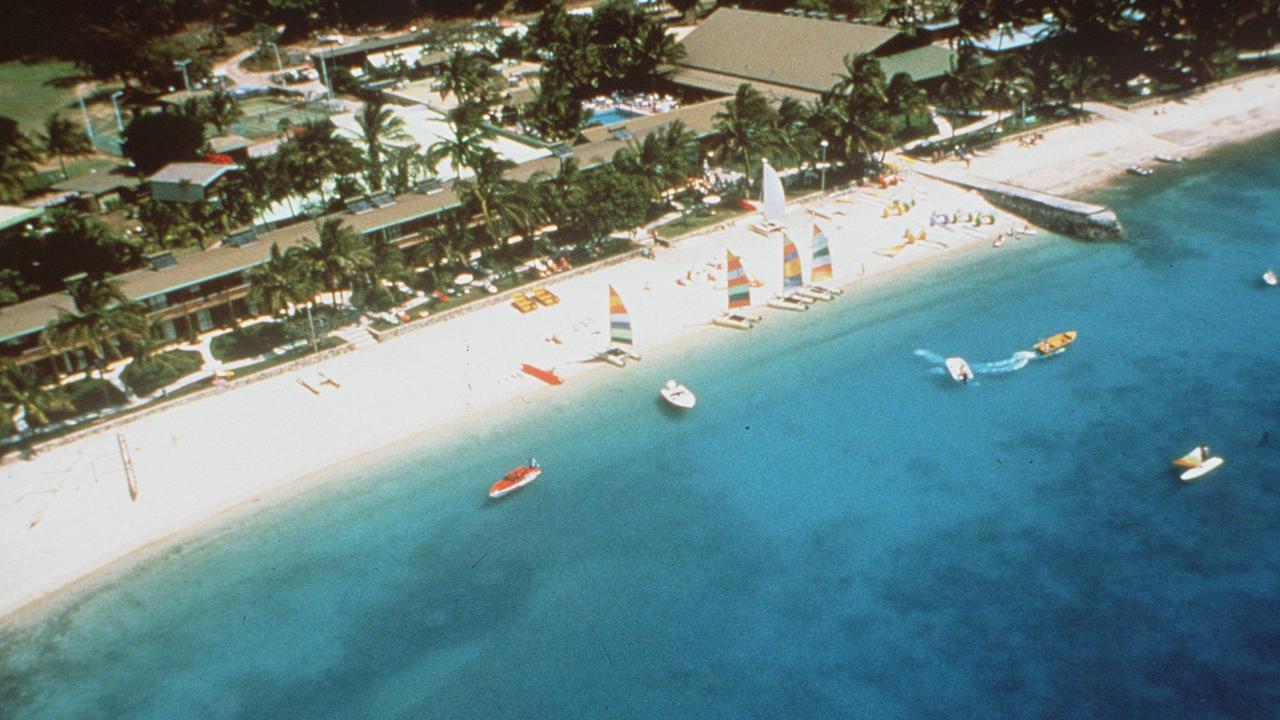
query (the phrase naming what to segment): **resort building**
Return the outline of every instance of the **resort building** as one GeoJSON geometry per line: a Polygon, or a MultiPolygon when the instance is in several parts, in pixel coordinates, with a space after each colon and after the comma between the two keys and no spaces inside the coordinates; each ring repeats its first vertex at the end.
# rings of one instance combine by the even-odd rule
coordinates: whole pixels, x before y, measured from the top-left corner
{"type": "Polygon", "coordinates": [[[72,193],[69,201],[88,212],[97,213],[105,213],[134,200],[138,196],[142,181],[134,176],[125,174],[126,166],[122,166],[75,177],[55,183],[51,186],[53,190],[63,193],[72,193]]]}
{"type": "MultiPolygon", "coordinates": [[[[245,271],[268,260],[273,244],[283,251],[317,237],[317,226],[326,219],[339,218],[347,226],[368,238],[407,247],[424,241],[440,213],[460,205],[451,179],[421,184],[415,191],[393,196],[387,193],[351,203],[346,211],[264,232],[251,228],[234,233],[209,250],[165,251],[148,256],[149,266],[113,277],[126,297],[145,304],[158,335],[171,340],[186,338],[261,312],[244,300],[249,288],[245,271]]],[[[573,147],[558,145],[508,171],[507,178],[522,181],[556,173],[563,161],[573,157],[584,170],[608,162],[619,149],[678,120],[700,138],[712,133],[719,100],[684,107],[667,114],[632,118],[610,126],[590,128],[587,142],[573,147]]],[[[43,329],[61,313],[74,310],[68,294],[54,293],[0,308],[0,354],[21,364],[38,363],[60,374],[88,368],[91,358],[81,350],[57,351],[42,342],[43,329]]],[[[18,207],[12,215],[18,224],[35,218],[39,212],[18,207]]],[[[225,171],[232,166],[213,165],[225,171]]]]}
{"type": "Polygon", "coordinates": [[[238,166],[231,164],[195,162],[169,163],[147,179],[153,199],[169,202],[193,203],[214,200],[217,195],[216,183],[227,173],[238,170],[238,166]]]}
{"type": "Polygon", "coordinates": [[[844,70],[843,60],[848,55],[871,54],[878,59],[887,79],[902,71],[925,87],[950,71],[955,53],[944,44],[927,44],[890,27],[721,7],[682,40],[686,55],[673,66],[670,81],[694,91],[722,95],[733,94],[741,83],[748,83],[774,101],[789,97],[809,103],[836,84],[844,70]]]}

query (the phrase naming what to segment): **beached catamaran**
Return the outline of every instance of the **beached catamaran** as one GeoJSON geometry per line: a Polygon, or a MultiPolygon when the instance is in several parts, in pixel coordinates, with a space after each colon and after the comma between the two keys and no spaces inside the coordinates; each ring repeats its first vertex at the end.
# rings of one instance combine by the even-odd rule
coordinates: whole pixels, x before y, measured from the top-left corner
{"type": "Polygon", "coordinates": [[[610,347],[598,354],[597,358],[623,368],[628,358],[640,361],[641,357],[634,349],[634,339],[629,315],[621,298],[614,287],[609,285],[610,347]]]}
{"type": "Polygon", "coordinates": [[[806,310],[814,300],[797,293],[803,286],[802,268],[797,249],[794,242],[784,232],[783,237],[783,288],[782,293],[772,296],[767,303],[770,307],[798,311],[806,310]]]}
{"type": "Polygon", "coordinates": [[[819,284],[823,282],[830,282],[833,278],[833,267],[827,238],[816,223],[813,226],[813,234],[811,242],[812,259],[811,276],[811,285],[797,292],[803,296],[819,300],[832,300],[844,291],[819,284]]]}
{"type": "Polygon", "coordinates": [[[762,320],[761,316],[749,315],[734,311],[746,309],[751,306],[750,289],[750,282],[747,277],[740,258],[736,256],[730,251],[726,251],[728,284],[727,288],[728,300],[728,312],[712,320],[713,324],[739,329],[752,329],[754,325],[762,320]]]}

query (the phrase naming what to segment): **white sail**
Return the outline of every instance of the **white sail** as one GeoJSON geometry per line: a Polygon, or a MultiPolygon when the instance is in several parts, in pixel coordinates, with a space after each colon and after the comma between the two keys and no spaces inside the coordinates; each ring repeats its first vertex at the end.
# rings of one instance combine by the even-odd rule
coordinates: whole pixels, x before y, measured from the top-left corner
{"type": "Polygon", "coordinates": [[[777,172],[770,165],[766,158],[762,164],[762,181],[763,217],[765,221],[776,222],[782,220],[786,212],[785,197],[781,180],[777,172]]]}

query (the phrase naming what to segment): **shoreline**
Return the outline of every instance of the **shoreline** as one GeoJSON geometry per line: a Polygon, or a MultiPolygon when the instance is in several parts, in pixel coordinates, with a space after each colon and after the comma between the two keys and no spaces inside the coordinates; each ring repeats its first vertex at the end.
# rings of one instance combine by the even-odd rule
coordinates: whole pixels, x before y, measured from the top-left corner
{"type": "MultiPolygon", "coordinates": [[[[668,358],[706,339],[704,333],[742,333],[711,326],[708,320],[724,308],[723,252],[726,245],[743,257],[748,275],[765,281],[752,295],[758,307],[781,285],[779,236],[762,237],[749,227],[756,216],[746,216],[722,230],[698,232],[659,252],[656,260],[634,259],[584,275],[545,283],[563,302],[524,316],[502,303],[222,394],[133,420],[118,429],[126,434],[142,488],[138,503],[129,502],[113,436],[101,432],[47,451],[32,460],[4,465],[0,487],[0,541],[8,550],[0,561],[0,574],[11,581],[0,592],[0,627],[33,620],[125,575],[175,543],[195,538],[214,539],[239,523],[323,487],[376,456],[455,441],[559,392],[518,373],[521,361],[557,369],[575,394],[598,392],[620,370],[598,362],[594,368],[577,362],[607,342],[606,284],[616,285],[630,312],[642,355],[668,358]],[[297,384],[321,371],[343,384],[314,396],[297,384]],[[674,284],[682,276],[695,278],[685,287],[674,284]],[[562,335],[563,346],[545,341],[562,335]]],[[[809,199],[806,206],[791,206],[786,224],[808,268],[809,225],[815,218],[829,238],[845,303],[896,287],[942,262],[955,263],[991,246],[991,237],[1022,221],[991,207],[975,194],[916,176],[888,190],[859,188],[809,199]],[[873,254],[875,249],[900,243],[904,231],[926,228],[930,210],[949,212],[958,207],[995,215],[997,223],[977,229],[929,229],[929,239],[948,242],[946,250],[912,246],[892,261],[873,254]],[[880,217],[889,201],[911,199],[921,206],[900,217],[880,217]],[[831,219],[805,215],[812,207],[831,219]]],[[[1058,125],[1045,131],[1045,142],[1028,149],[1008,141],[976,156],[968,172],[1012,183],[1034,171],[1035,190],[1075,192],[1107,183],[1153,146],[1172,141],[1154,135],[1172,131],[1153,126],[1146,144],[1133,141],[1138,119],[1114,116],[1079,125],[1058,125]]],[[[1192,98],[1153,104],[1167,113],[1149,116],[1158,122],[1198,120],[1185,130],[1199,139],[1176,152],[1187,157],[1280,130],[1280,84],[1280,74],[1272,73],[1208,89],[1192,98]],[[1224,93],[1236,94],[1243,83],[1259,87],[1246,118],[1259,119],[1248,136],[1219,113],[1188,113],[1224,93]]],[[[790,312],[759,308],[770,326],[786,324],[790,312]]]]}

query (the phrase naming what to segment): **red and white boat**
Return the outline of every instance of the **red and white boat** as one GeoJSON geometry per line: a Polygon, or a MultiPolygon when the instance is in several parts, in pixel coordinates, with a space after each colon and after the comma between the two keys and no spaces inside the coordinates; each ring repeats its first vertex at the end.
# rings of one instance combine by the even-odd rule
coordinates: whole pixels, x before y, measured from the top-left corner
{"type": "Polygon", "coordinates": [[[536,460],[531,458],[528,465],[522,466],[512,470],[490,488],[488,497],[497,498],[522,487],[539,477],[541,473],[541,469],[536,460]]]}

